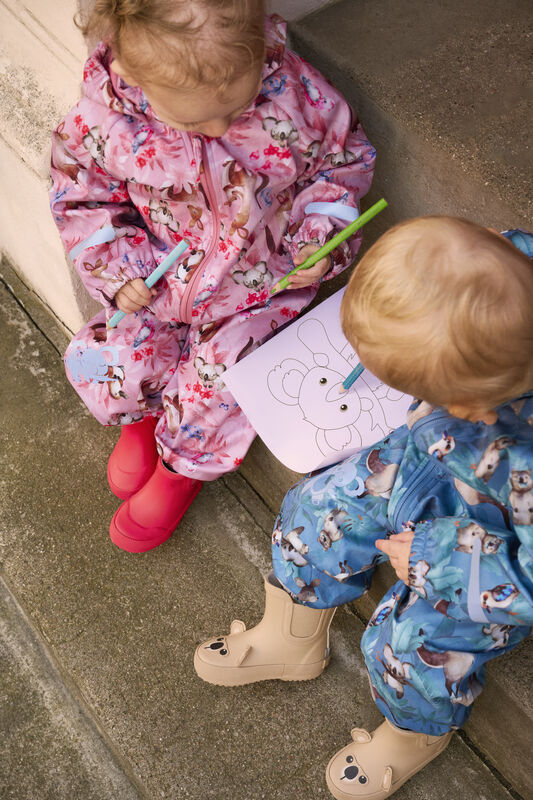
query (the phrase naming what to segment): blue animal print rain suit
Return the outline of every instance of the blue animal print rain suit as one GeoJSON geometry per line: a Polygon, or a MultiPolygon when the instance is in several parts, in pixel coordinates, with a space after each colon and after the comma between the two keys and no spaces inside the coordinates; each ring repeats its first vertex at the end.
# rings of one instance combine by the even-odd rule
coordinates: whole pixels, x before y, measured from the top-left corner
{"type": "Polygon", "coordinates": [[[375,548],[375,540],[406,530],[413,530],[408,587],[400,580],[385,595],[372,616],[361,642],[376,705],[395,726],[436,736],[463,725],[484,683],[485,663],[515,647],[528,634],[533,623],[533,391],[498,409],[497,424],[473,423],[450,416],[446,410],[423,402],[411,406],[407,424],[370,448],[302,480],[285,497],[273,535],[274,570],[278,579],[299,601],[315,608],[333,607],[355,600],[369,588],[374,566],[388,557],[375,548]]]}

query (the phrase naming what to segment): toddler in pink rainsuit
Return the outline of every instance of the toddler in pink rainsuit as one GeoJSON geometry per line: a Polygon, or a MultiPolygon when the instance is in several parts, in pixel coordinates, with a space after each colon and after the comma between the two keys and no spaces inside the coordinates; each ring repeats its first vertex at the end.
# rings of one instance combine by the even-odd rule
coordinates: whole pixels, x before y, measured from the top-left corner
{"type": "Polygon", "coordinates": [[[82,98],[53,133],[51,207],[63,241],[89,293],[105,307],[72,340],[65,357],[68,378],[88,408],[103,425],[121,425],[121,436],[108,462],[110,488],[124,500],[111,522],[111,539],[131,553],[148,550],[167,540],[204,482],[239,467],[255,433],[224,384],[224,372],[310,303],[321,279],[333,277],[351,263],[361,242],[357,235],[311,269],[292,277],[290,289],[273,295],[270,290],[290,270],[356,216],[360,198],[369,190],[376,154],[344,99],[315,69],[285,47],[285,24],[278,16],[264,17],[262,0],[172,2],[141,0],[96,0],[85,29],[103,39],[86,63],[82,98]],[[143,281],[184,237],[190,245],[183,258],[149,291],[143,281]],[[115,329],[107,330],[106,321],[118,308],[128,313],[115,329]]]}

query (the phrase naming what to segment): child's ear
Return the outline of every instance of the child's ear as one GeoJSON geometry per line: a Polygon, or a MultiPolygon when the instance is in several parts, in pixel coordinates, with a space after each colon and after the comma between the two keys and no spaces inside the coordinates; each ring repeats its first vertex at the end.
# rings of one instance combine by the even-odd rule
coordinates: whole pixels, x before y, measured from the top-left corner
{"type": "Polygon", "coordinates": [[[480,421],[481,421],[488,425],[493,425],[497,422],[498,418],[497,412],[494,410],[490,410],[485,413],[481,418],[480,416],[480,421]]]}
{"type": "Polygon", "coordinates": [[[466,419],[473,422],[481,421],[488,425],[492,425],[496,423],[498,418],[496,411],[492,410],[483,409],[465,404],[448,404],[447,409],[451,415],[462,419],[466,419]]]}
{"type": "Polygon", "coordinates": [[[119,60],[114,58],[110,65],[111,70],[121,77],[127,83],[131,86],[136,86],[137,82],[133,76],[122,66],[119,60]]]}

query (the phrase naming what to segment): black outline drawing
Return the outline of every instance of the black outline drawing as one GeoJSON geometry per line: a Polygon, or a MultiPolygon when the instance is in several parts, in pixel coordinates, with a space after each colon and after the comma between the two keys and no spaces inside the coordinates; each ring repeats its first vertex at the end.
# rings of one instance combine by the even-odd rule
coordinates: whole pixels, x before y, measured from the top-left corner
{"type": "Polygon", "coordinates": [[[363,444],[357,423],[364,414],[370,416],[370,430],[375,433],[376,441],[389,433],[393,428],[387,422],[381,400],[398,401],[404,396],[382,383],[372,390],[363,373],[357,382],[357,389],[340,395],[339,390],[342,382],[352,370],[356,362],[352,348],[347,343],[340,351],[335,348],[328,336],[324,325],[319,319],[307,317],[297,325],[296,335],[312,355],[313,365],[309,366],[296,358],[287,358],[270,370],[267,377],[268,388],[274,398],[285,405],[299,406],[305,420],[316,428],[316,444],[322,454],[327,457],[333,452],[340,452],[346,448],[355,449],[363,444]]]}

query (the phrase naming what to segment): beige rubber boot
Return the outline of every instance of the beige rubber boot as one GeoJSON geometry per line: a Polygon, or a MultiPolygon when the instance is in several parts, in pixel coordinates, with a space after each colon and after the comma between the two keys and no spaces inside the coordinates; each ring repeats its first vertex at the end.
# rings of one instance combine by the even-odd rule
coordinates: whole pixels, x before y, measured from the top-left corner
{"type": "Polygon", "coordinates": [[[335,754],[330,761],[326,770],[326,779],[329,790],[337,800],[353,800],[353,798],[366,798],[370,800],[383,800],[391,796],[409,779],[444,750],[450,741],[452,733],[436,736],[404,730],[396,727],[386,719],[372,734],[365,730],[354,728],[351,732],[353,742],[335,754]]]}
{"type": "Polygon", "coordinates": [[[335,609],[317,610],[293,602],[289,594],[282,588],[272,573],[265,577],[266,598],[264,615],[259,624],[247,631],[244,622],[235,619],[231,625],[230,634],[212,639],[198,646],[194,658],[194,667],[200,678],[209,683],[227,686],[236,686],[264,680],[277,679],[288,681],[308,680],[320,675],[329,662],[329,628],[335,609]]]}

